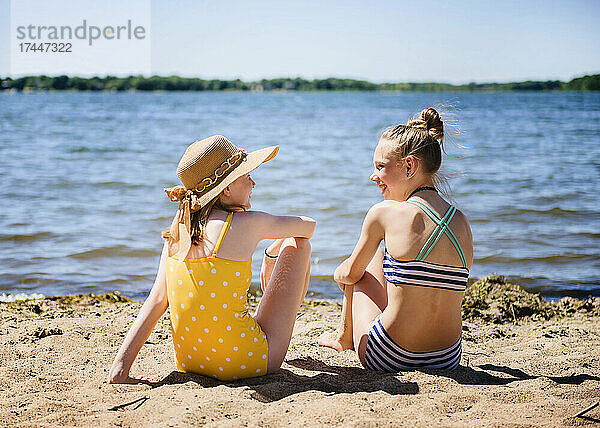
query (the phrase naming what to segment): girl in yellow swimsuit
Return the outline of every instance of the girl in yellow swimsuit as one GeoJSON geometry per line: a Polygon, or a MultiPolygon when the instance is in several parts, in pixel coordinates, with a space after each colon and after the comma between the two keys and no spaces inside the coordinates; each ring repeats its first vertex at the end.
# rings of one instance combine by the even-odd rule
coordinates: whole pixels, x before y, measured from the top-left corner
{"type": "Polygon", "coordinates": [[[278,145],[247,153],[222,136],[217,135],[193,143],[185,152],[178,166],[177,173],[183,185],[164,190],[171,200],[179,203],[179,208],[169,230],[163,232],[165,242],[154,286],[116,356],[109,375],[110,383],[137,383],[144,377],[129,375],[130,369],[139,351],[159,319],[169,307],[175,361],[178,369],[226,380],[259,376],[279,369],[287,352],[297,312],[307,290],[310,264],[310,247],[308,240],[314,232],[315,221],[307,217],[277,216],[251,210],[250,197],[255,184],[248,173],[277,155],[278,145]],[[255,313],[251,315],[247,309],[247,293],[251,279],[251,259],[258,243],[266,238],[275,240],[265,251],[261,272],[261,286],[264,293],[255,313]]]}

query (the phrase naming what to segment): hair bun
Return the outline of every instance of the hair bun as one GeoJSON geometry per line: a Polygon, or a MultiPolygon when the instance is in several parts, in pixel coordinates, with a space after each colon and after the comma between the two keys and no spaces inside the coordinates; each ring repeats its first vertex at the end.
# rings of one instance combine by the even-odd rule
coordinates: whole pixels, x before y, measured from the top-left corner
{"type": "Polygon", "coordinates": [[[444,132],[443,123],[438,112],[433,108],[425,108],[420,114],[418,118],[413,118],[408,121],[406,126],[425,130],[432,137],[440,142],[443,142],[444,132]]]}
{"type": "Polygon", "coordinates": [[[442,142],[444,137],[444,131],[443,122],[440,117],[439,113],[433,108],[427,108],[422,111],[420,115],[420,119],[425,123],[425,128],[432,137],[438,141],[442,142]]]}

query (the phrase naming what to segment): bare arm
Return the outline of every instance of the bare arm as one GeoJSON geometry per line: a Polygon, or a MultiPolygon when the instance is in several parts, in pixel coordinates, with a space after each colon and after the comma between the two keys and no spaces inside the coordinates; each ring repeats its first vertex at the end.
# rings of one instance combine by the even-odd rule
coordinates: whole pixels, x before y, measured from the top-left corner
{"type": "Polygon", "coordinates": [[[315,220],[311,218],[303,216],[275,216],[262,212],[253,212],[253,224],[251,228],[255,234],[255,242],[257,243],[265,239],[276,239],[267,249],[267,253],[276,257],[271,257],[263,256],[263,262],[261,266],[261,289],[265,290],[275,266],[280,248],[284,239],[292,237],[297,238],[304,238],[308,239],[312,237],[316,226],[315,220]]]}
{"type": "Polygon", "coordinates": [[[277,216],[262,212],[252,212],[252,224],[254,232],[257,236],[257,241],[268,239],[276,239],[292,237],[305,238],[311,238],[314,232],[316,225],[316,221],[310,217],[300,216],[277,216]]]}
{"type": "Polygon", "coordinates": [[[363,223],[361,234],[357,243],[350,257],[340,264],[336,269],[334,273],[334,279],[340,286],[343,289],[345,285],[350,285],[354,284],[360,280],[364,274],[366,268],[376,252],[382,239],[384,239],[384,228],[381,221],[383,207],[375,204],[368,212],[363,223]]]}
{"type": "Polygon", "coordinates": [[[142,379],[129,377],[129,371],[141,348],[150,335],[156,324],[168,307],[168,302],[166,288],[166,261],[168,254],[167,244],[165,243],[161,256],[158,272],[153,286],[148,297],[144,303],[134,323],[127,334],[116,356],[109,373],[109,383],[136,383],[142,379]]]}

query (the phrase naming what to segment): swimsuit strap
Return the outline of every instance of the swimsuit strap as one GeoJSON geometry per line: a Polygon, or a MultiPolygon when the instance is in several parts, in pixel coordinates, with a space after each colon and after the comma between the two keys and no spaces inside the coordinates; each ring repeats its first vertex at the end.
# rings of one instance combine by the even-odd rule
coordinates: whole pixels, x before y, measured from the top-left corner
{"type": "Polygon", "coordinates": [[[215,257],[230,226],[232,219],[233,215],[232,211],[228,216],[222,229],[219,237],[215,246],[213,250],[212,256],[215,257]]]}
{"type": "Polygon", "coordinates": [[[448,227],[448,224],[451,220],[456,210],[456,208],[452,206],[448,210],[440,222],[430,236],[428,240],[417,257],[417,260],[424,260],[439,240],[443,233],[448,227]]]}
{"type": "Polygon", "coordinates": [[[423,210],[437,225],[437,227],[432,234],[422,249],[417,259],[422,260],[427,256],[433,247],[438,241],[443,233],[447,236],[457,251],[464,268],[468,267],[467,266],[465,257],[461,247],[456,237],[448,225],[457,209],[453,206],[450,207],[444,216],[444,218],[440,218],[437,214],[426,205],[418,201],[413,201],[407,200],[406,202],[417,206],[423,210]],[[434,242],[430,245],[432,239],[434,242]],[[430,249],[426,250],[429,245],[430,249]],[[419,259],[420,255],[423,257],[419,259]],[[436,238],[433,237],[437,234],[436,238]]]}

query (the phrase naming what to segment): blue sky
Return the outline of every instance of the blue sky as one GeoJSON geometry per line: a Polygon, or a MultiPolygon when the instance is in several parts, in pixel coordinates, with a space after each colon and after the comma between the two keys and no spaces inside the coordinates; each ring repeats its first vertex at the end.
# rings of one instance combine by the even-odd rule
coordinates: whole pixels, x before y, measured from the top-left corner
{"type": "MultiPolygon", "coordinates": [[[[320,1],[306,0],[293,2],[275,1],[233,1],[151,0],[151,70],[153,74],[251,80],[262,78],[285,77],[323,78],[331,76],[364,79],[376,82],[391,81],[435,81],[452,83],[557,79],[567,80],[580,75],[600,72],[600,0],[544,1],[412,1],[320,1]]],[[[9,75],[10,18],[9,0],[0,0],[0,76],[9,75]]],[[[105,2],[82,0],[89,3],[89,17],[106,6],[105,2]]],[[[60,0],[53,0],[52,4],[60,8],[60,0]]]]}

